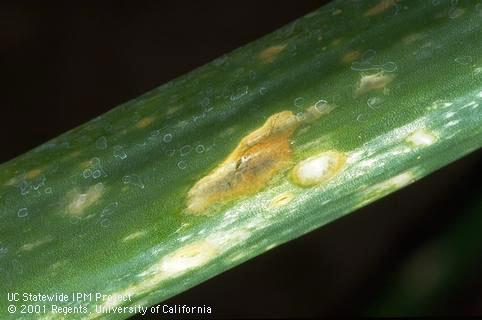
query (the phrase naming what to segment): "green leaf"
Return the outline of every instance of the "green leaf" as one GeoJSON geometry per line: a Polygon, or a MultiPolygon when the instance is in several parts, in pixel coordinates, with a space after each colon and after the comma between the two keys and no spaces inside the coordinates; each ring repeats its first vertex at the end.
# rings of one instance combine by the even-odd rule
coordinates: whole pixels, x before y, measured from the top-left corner
{"type": "MultiPolygon", "coordinates": [[[[2,292],[66,293],[70,300],[65,302],[42,302],[46,309],[43,319],[62,319],[64,309],[52,309],[53,305],[76,308],[68,318],[94,318],[123,319],[131,309],[119,315],[111,308],[147,306],[162,301],[272,248],[306,233],[399,189],[482,146],[482,70],[480,17],[482,9],[476,2],[431,1],[382,1],[335,1],[279,30],[143,95],[0,166],[0,263],[2,292]],[[91,299],[73,300],[72,293],[92,294],[91,299]],[[120,295],[131,299],[125,302],[116,298],[120,295]],[[99,298],[96,293],[114,296],[99,298]]],[[[2,299],[0,306],[2,318],[16,319],[19,315],[5,313],[10,302],[2,299]]],[[[39,318],[39,314],[24,314],[25,318],[39,318]]],[[[21,308],[22,300],[12,304],[21,308]]]]}

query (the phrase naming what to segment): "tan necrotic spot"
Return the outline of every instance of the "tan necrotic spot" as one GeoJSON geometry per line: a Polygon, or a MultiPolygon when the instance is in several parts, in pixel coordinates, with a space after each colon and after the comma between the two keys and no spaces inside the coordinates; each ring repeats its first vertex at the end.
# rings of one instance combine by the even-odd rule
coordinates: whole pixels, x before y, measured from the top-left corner
{"type": "Polygon", "coordinates": [[[291,202],[294,198],[295,196],[292,192],[286,191],[288,192],[284,192],[276,196],[272,199],[271,200],[269,204],[269,208],[276,208],[284,206],[291,202]]]}
{"type": "Polygon", "coordinates": [[[24,244],[20,248],[21,251],[30,251],[44,244],[51,242],[53,239],[53,237],[52,236],[48,236],[33,242],[24,244]]]}
{"type": "Polygon", "coordinates": [[[292,155],[290,144],[290,138],[297,127],[301,124],[293,113],[289,111],[283,111],[268,118],[264,125],[244,137],[239,144],[226,160],[222,163],[209,174],[197,182],[188,193],[187,210],[192,213],[201,213],[213,204],[227,202],[235,198],[251,194],[262,189],[275,174],[288,165],[292,155]]]}
{"type": "Polygon", "coordinates": [[[140,120],[136,123],[136,127],[140,129],[145,128],[152,124],[154,122],[154,118],[152,117],[146,117],[140,120]]]}
{"type": "Polygon", "coordinates": [[[276,57],[285,49],[287,45],[285,44],[281,44],[283,45],[277,45],[269,47],[263,50],[258,54],[258,58],[264,62],[273,62],[276,57]]]}
{"type": "Polygon", "coordinates": [[[351,51],[344,54],[341,60],[342,62],[342,63],[346,64],[351,63],[357,60],[361,57],[361,55],[360,51],[356,50],[352,51],[351,51]]]}
{"type": "Polygon", "coordinates": [[[102,183],[99,183],[90,187],[83,193],[79,192],[77,189],[69,192],[67,196],[70,201],[67,208],[67,214],[72,216],[79,217],[84,216],[85,210],[95,203],[100,199],[104,192],[104,188],[102,183]]]}
{"type": "Polygon", "coordinates": [[[407,136],[406,141],[408,143],[416,147],[422,147],[431,145],[436,142],[437,138],[435,134],[426,130],[422,128],[421,128],[414,131],[407,136]]]}
{"type": "Polygon", "coordinates": [[[381,0],[378,4],[374,6],[367,10],[364,14],[364,16],[369,17],[378,15],[386,11],[394,6],[398,1],[396,0],[381,0]]]}
{"type": "Polygon", "coordinates": [[[28,179],[32,179],[38,177],[42,172],[42,170],[38,169],[34,169],[29,171],[28,171],[25,176],[28,179]]]}
{"type": "Polygon", "coordinates": [[[146,232],[144,231],[136,231],[123,238],[122,241],[125,242],[133,240],[138,239],[146,235],[146,232]]]}
{"type": "Polygon", "coordinates": [[[219,254],[215,246],[208,242],[203,240],[200,240],[183,247],[162,259],[158,266],[159,266],[159,270],[169,277],[179,275],[189,270],[200,267],[208,262],[219,254]]]}
{"type": "Polygon", "coordinates": [[[331,43],[332,48],[333,47],[337,47],[338,46],[342,43],[344,39],[342,38],[338,38],[334,39],[331,43]]]}
{"type": "Polygon", "coordinates": [[[206,176],[201,179],[188,191],[186,212],[192,214],[209,214],[208,209],[215,205],[225,204],[237,198],[251,195],[262,189],[278,173],[290,166],[292,158],[291,139],[294,132],[301,124],[310,124],[332,111],[335,107],[322,100],[313,105],[296,117],[291,111],[283,111],[273,115],[259,128],[245,136],[226,159],[206,176]]]}
{"type": "Polygon", "coordinates": [[[403,44],[408,45],[413,43],[423,38],[424,36],[423,34],[419,33],[410,33],[403,37],[401,40],[403,44]]]}
{"type": "Polygon", "coordinates": [[[292,170],[291,175],[293,182],[298,185],[306,187],[317,185],[326,182],[339,173],[346,163],[346,158],[345,154],[335,151],[328,151],[308,158],[298,163],[292,170]]]}
{"type": "Polygon", "coordinates": [[[362,75],[360,80],[358,86],[355,91],[355,95],[359,96],[367,93],[371,91],[383,89],[390,83],[393,81],[394,77],[393,75],[389,75],[382,72],[377,73],[368,75],[362,75]]]}

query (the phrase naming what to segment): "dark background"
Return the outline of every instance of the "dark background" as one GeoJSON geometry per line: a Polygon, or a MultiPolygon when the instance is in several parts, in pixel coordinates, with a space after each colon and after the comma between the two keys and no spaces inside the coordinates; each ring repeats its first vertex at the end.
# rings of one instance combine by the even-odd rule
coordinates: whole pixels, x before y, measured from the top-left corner
{"type": "MultiPolygon", "coordinates": [[[[302,1],[229,1],[192,2],[134,1],[127,3],[85,2],[81,5],[73,5],[69,2],[48,2],[24,3],[4,1],[0,2],[0,81],[2,96],[0,108],[0,162],[6,161],[151,89],[210,61],[217,57],[268,33],[328,2],[307,0],[302,1]]],[[[460,205],[477,197],[481,184],[482,152],[478,151],[410,186],[329,225],[267,253],[165,302],[169,304],[206,305],[213,307],[213,315],[218,318],[269,317],[307,317],[364,313],[401,263],[428,240],[436,238],[457,221],[466,210],[460,205]]],[[[482,314],[482,278],[477,273],[482,264],[478,264],[469,270],[455,291],[439,299],[439,308],[432,309],[429,314],[482,314]]]]}

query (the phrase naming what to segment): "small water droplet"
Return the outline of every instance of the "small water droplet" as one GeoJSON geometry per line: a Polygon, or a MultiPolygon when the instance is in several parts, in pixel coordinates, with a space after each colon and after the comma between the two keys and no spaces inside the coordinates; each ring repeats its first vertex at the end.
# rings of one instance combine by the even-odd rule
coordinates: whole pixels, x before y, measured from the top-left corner
{"type": "Polygon", "coordinates": [[[18,210],[17,215],[19,218],[23,218],[28,216],[29,214],[29,212],[27,208],[22,208],[18,210]]]}
{"type": "Polygon", "coordinates": [[[460,57],[456,57],[454,61],[459,64],[462,65],[468,65],[472,63],[472,57],[470,56],[462,56],[460,57]]]}
{"type": "Polygon", "coordinates": [[[451,19],[455,19],[463,15],[464,14],[464,10],[460,8],[454,7],[453,7],[449,9],[448,17],[451,19]]]}
{"type": "Polygon", "coordinates": [[[202,145],[197,145],[195,149],[196,152],[199,153],[203,153],[205,151],[205,147],[202,145]]]}
{"type": "Polygon", "coordinates": [[[3,246],[0,246],[0,258],[3,258],[8,252],[8,248],[3,246]]]}
{"type": "Polygon", "coordinates": [[[92,173],[90,169],[85,169],[83,172],[83,177],[87,179],[87,178],[91,177],[92,173]]]}
{"type": "Polygon", "coordinates": [[[259,90],[260,95],[265,95],[267,92],[267,88],[265,87],[261,87],[259,90]]]}
{"type": "Polygon", "coordinates": [[[96,170],[92,173],[92,177],[95,179],[99,179],[97,178],[101,177],[101,171],[97,169],[98,170],[96,170]]]}
{"type": "Polygon", "coordinates": [[[298,122],[302,122],[305,121],[305,117],[303,112],[299,112],[295,115],[296,117],[298,122]]]}
{"type": "Polygon", "coordinates": [[[367,105],[372,109],[376,109],[380,107],[380,106],[383,101],[383,99],[379,97],[370,97],[367,101],[367,105]]]}
{"type": "Polygon", "coordinates": [[[106,137],[103,136],[103,137],[98,138],[96,142],[96,147],[99,149],[103,150],[107,148],[107,141],[106,137]]]}
{"type": "Polygon", "coordinates": [[[294,99],[294,105],[297,107],[302,107],[304,103],[305,99],[302,97],[298,97],[294,99]]]}
{"type": "Polygon", "coordinates": [[[397,71],[398,68],[395,62],[390,61],[388,62],[387,62],[382,65],[382,69],[386,72],[393,72],[397,71]]]}
{"type": "Polygon", "coordinates": [[[145,186],[142,181],[140,177],[136,174],[131,174],[133,175],[127,175],[122,178],[122,182],[125,184],[131,184],[143,189],[145,186]]]}
{"type": "Polygon", "coordinates": [[[319,112],[323,112],[326,110],[326,106],[328,103],[326,100],[322,99],[321,99],[316,102],[314,108],[315,106],[315,109],[319,112]]]}
{"type": "Polygon", "coordinates": [[[420,47],[418,50],[414,52],[414,54],[418,60],[423,60],[431,58],[434,50],[430,42],[420,47]]]}
{"type": "Polygon", "coordinates": [[[182,160],[178,162],[177,165],[179,169],[183,170],[187,168],[187,162],[183,160],[182,160]]]}
{"type": "Polygon", "coordinates": [[[105,207],[102,211],[101,217],[104,217],[112,214],[114,210],[118,207],[118,202],[114,202],[105,207]]]}
{"type": "Polygon", "coordinates": [[[230,96],[230,100],[233,101],[237,100],[241,98],[247,94],[248,94],[248,86],[244,86],[239,88],[230,96]]]}
{"type": "Polygon", "coordinates": [[[363,53],[361,58],[360,60],[364,62],[368,62],[372,60],[376,55],[376,51],[373,49],[368,49],[363,53]]]}
{"type": "Polygon", "coordinates": [[[185,156],[189,154],[192,150],[192,147],[190,145],[186,145],[180,148],[180,152],[181,156],[185,156]]]}
{"type": "Polygon", "coordinates": [[[124,149],[123,146],[117,145],[118,146],[114,146],[113,151],[114,149],[113,153],[114,157],[119,158],[122,160],[126,159],[127,158],[127,154],[124,149]]]}
{"type": "Polygon", "coordinates": [[[45,183],[46,179],[44,175],[42,175],[36,179],[33,184],[33,189],[36,190],[40,189],[41,187],[45,185],[45,183]]]}
{"type": "Polygon", "coordinates": [[[108,228],[110,225],[111,224],[109,219],[103,219],[100,221],[100,225],[104,228],[108,228]]]}
{"type": "Polygon", "coordinates": [[[173,137],[172,134],[168,133],[164,135],[163,140],[165,143],[169,143],[171,142],[173,137]]]}
{"type": "Polygon", "coordinates": [[[206,97],[202,99],[200,104],[201,104],[202,107],[208,107],[210,103],[210,99],[207,97],[206,97]]]}
{"type": "Polygon", "coordinates": [[[363,115],[364,114],[358,114],[356,119],[358,122],[362,122],[366,121],[363,115]]]}

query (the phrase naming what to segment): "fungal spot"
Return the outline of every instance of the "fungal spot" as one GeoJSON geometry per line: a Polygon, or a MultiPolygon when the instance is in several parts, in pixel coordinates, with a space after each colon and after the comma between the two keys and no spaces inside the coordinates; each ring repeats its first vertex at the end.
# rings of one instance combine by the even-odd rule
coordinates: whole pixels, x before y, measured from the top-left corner
{"type": "Polygon", "coordinates": [[[417,147],[421,147],[428,146],[434,143],[437,139],[437,137],[432,133],[424,129],[420,128],[409,134],[405,140],[410,144],[417,147]]]}
{"type": "Polygon", "coordinates": [[[286,43],[281,45],[277,45],[269,47],[265,49],[258,54],[258,57],[261,61],[270,63],[273,62],[276,57],[277,56],[287,47],[286,43]]]}
{"type": "Polygon", "coordinates": [[[449,127],[454,126],[458,124],[460,121],[461,120],[454,120],[450,121],[444,126],[449,127]]]}
{"type": "Polygon", "coordinates": [[[214,245],[207,241],[203,240],[199,240],[183,247],[164,257],[157,266],[159,272],[163,274],[167,277],[177,276],[187,271],[200,267],[218,255],[218,251],[214,245]]]}
{"type": "Polygon", "coordinates": [[[146,128],[154,122],[154,118],[152,117],[146,117],[144,118],[143,118],[136,123],[136,127],[140,129],[146,128]]]}
{"type": "Polygon", "coordinates": [[[449,14],[448,15],[450,19],[455,19],[461,16],[465,13],[465,10],[461,8],[458,8],[454,7],[449,10],[449,14]]]}
{"type": "Polygon", "coordinates": [[[302,124],[308,124],[328,113],[334,108],[325,101],[320,99],[315,105],[310,107],[300,116],[296,116],[290,111],[283,111],[275,114],[268,118],[262,126],[245,136],[226,159],[206,176],[199,180],[189,191],[187,195],[187,212],[193,214],[207,214],[206,211],[210,206],[224,204],[237,198],[250,195],[260,190],[279,172],[289,166],[292,158],[291,138],[295,130],[302,124]]]}
{"type": "Polygon", "coordinates": [[[376,5],[368,9],[364,14],[365,17],[370,17],[378,15],[386,11],[394,6],[399,1],[395,0],[380,0],[380,2],[376,5]]]}
{"type": "Polygon", "coordinates": [[[334,47],[336,47],[342,43],[343,39],[344,38],[338,38],[334,39],[331,43],[331,46],[334,47]]]}
{"type": "Polygon", "coordinates": [[[139,231],[132,233],[122,239],[123,242],[127,242],[133,240],[138,239],[146,235],[146,232],[144,231],[139,231]]]}
{"type": "Polygon", "coordinates": [[[67,214],[76,217],[80,217],[84,214],[85,210],[98,201],[104,193],[105,189],[102,183],[98,183],[88,188],[84,193],[80,193],[77,189],[73,190],[68,193],[67,197],[70,201],[67,207],[67,214]]]}
{"type": "Polygon", "coordinates": [[[291,202],[294,198],[294,194],[291,192],[287,192],[284,192],[277,196],[272,199],[271,200],[269,204],[269,208],[275,208],[284,206],[291,202]]]}
{"type": "Polygon", "coordinates": [[[38,169],[34,169],[29,171],[25,174],[25,177],[28,179],[33,179],[39,176],[42,172],[42,170],[38,169]]]}
{"type": "Polygon", "coordinates": [[[374,186],[374,188],[386,189],[387,188],[401,188],[409,184],[414,181],[414,174],[410,171],[406,171],[383,182],[374,186]]]}
{"type": "Polygon", "coordinates": [[[300,162],[292,169],[291,176],[294,183],[301,186],[306,187],[317,185],[326,182],[341,171],[346,162],[346,158],[345,154],[335,151],[328,151],[308,158],[300,162]]]}
{"type": "Polygon", "coordinates": [[[44,244],[51,242],[53,239],[53,237],[52,236],[48,236],[46,237],[38,240],[34,242],[25,244],[21,246],[19,250],[24,251],[30,251],[44,244]]]}
{"type": "Polygon", "coordinates": [[[240,196],[251,194],[261,189],[278,171],[287,166],[292,153],[289,141],[294,131],[300,124],[291,111],[283,111],[268,118],[264,125],[244,137],[239,144],[226,160],[222,163],[209,174],[197,182],[188,192],[187,207],[188,212],[199,214],[215,203],[226,202],[240,196]]]}
{"type": "Polygon", "coordinates": [[[385,89],[386,86],[393,81],[394,77],[393,75],[387,75],[382,71],[377,73],[368,75],[362,75],[357,88],[355,91],[355,95],[359,96],[375,90],[385,89]]]}
{"type": "Polygon", "coordinates": [[[309,124],[314,122],[323,116],[329,113],[335,108],[334,106],[329,104],[326,100],[321,99],[314,104],[316,105],[311,106],[305,110],[306,111],[299,114],[301,115],[297,115],[298,120],[304,123],[305,123],[309,124]]]}
{"type": "Polygon", "coordinates": [[[413,43],[423,38],[424,36],[423,34],[419,33],[410,33],[402,38],[401,40],[403,44],[408,45],[413,43]]]}
{"type": "Polygon", "coordinates": [[[356,50],[352,51],[351,51],[344,54],[341,60],[342,62],[342,63],[346,64],[351,63],[359,59],[360,59],[361,55],[360,51],[356,50]]]}

